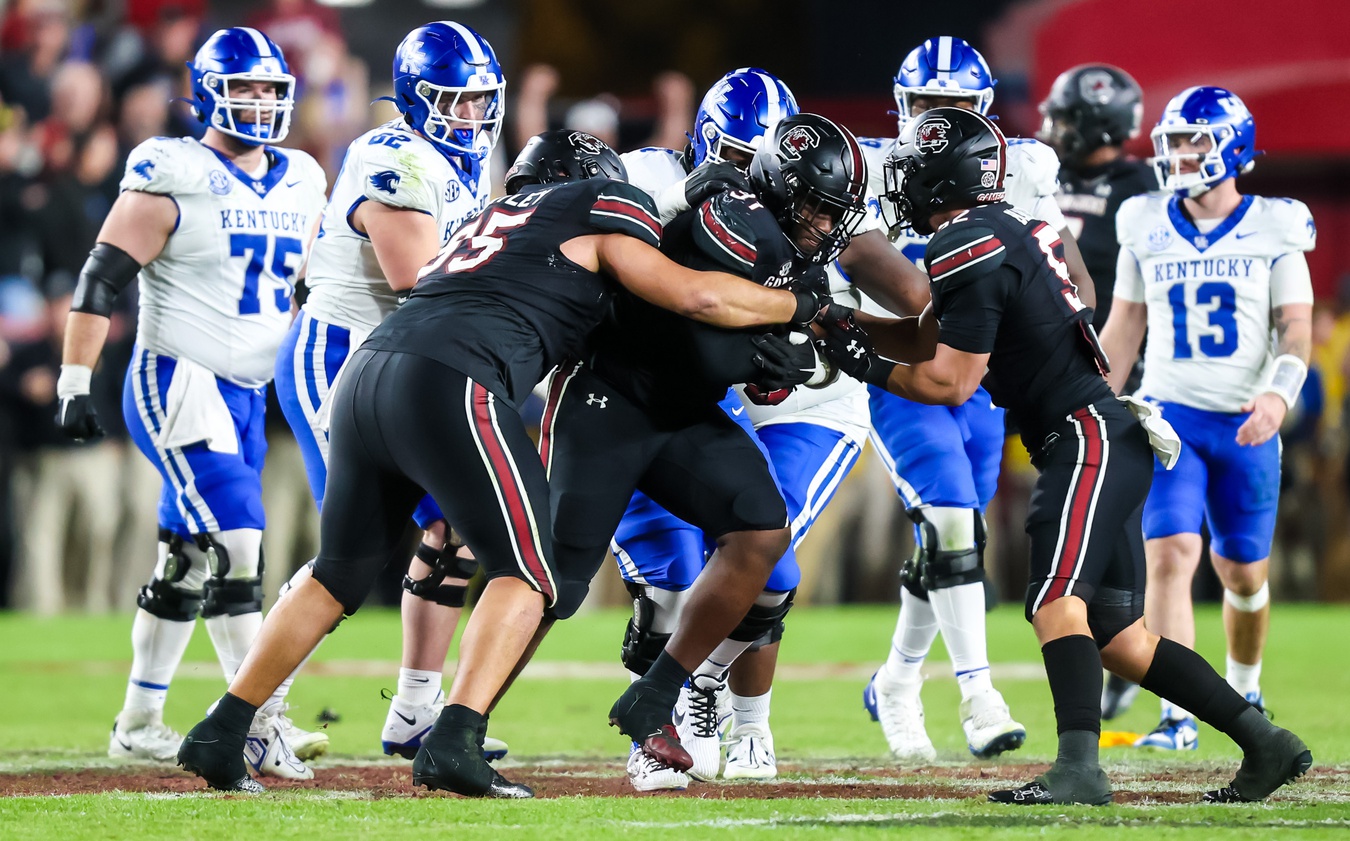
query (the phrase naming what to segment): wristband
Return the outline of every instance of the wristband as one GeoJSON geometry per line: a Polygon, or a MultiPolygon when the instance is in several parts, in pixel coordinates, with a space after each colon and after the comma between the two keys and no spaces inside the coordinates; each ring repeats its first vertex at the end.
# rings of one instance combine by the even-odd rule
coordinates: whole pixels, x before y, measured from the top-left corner
{"type": "Polygon", "coordinates": [[[1297,401],[1307,375],[1308,367],[1302,359],[1292,354],[1281,354],[1267,364],[1261,380],[1260,392],[1270,392],[1280,397],[1291,411],[1297,401]]]}
{"type": "Polygon", "coordinates": [[[92,374],[92,369],[88,366],[72,364],[61,364],[57,386],[57,396],[62,399],[89,394],[92,374]]]}
{"type": "Polygon", "coordinates": [[[828,304],[828,300],[822,301],[820,297],[809,291],[798,289],[790,289],[796,300],[796,307],[791,323],[806,324],[812,321],[824,306],[828,304]]]}

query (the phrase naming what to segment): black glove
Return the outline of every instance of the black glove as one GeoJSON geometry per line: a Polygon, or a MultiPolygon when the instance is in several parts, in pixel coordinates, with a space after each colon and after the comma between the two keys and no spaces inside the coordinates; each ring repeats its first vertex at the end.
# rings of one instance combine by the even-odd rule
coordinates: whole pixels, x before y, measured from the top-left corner
{"type": "Polygon", "coordinates": [[[860,381],[885,389],[891,372],[896,367],[894,363],[877,356],[865,331],[857,325],[853,318],[853,309],[831,303],[816,320],[824,332],[824,336],[815,342],[822,354],[841,371],[860,381]]]}
{"type": "Polygon", "coordinates": [[[95,407],[89,394],[77,394],[61,398],[55,420],[58,427],[64,434],[77,441],[102,439],[105,435],[105,431],[99,421],[95,407]]]}
{"type": "Polygon", "coordinates": [[[733,164],[723,161],[706,163],[694,169],[684,180],[684,195],[689,208],[697,208],[705,201],[720,193],[728,191],[750,191],[750,186],[746,175],[733,164]]]}
{"type": "Polygon", "coordinates": [[[753,360],[761,372],[754,378],[754,384],[764,391],[773,391],[806,383],[816,372],[816,352],[810,340],[799,333],[795,335],[805,340],[794,344],[790,337],[768,333],[753,337],[751,341],[755,348],[753,360]]]}

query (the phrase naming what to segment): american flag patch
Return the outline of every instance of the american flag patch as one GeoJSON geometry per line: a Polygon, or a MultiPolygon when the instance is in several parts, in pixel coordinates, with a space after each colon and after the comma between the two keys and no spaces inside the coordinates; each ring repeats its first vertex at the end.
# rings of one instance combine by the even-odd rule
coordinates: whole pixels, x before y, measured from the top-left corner
{"type": "Polygon", "coordinates": [[[981,159],[980,164],[981,171],[988,171],[997,170],[998,166],[997,160],[985,159],[981,159]]]}

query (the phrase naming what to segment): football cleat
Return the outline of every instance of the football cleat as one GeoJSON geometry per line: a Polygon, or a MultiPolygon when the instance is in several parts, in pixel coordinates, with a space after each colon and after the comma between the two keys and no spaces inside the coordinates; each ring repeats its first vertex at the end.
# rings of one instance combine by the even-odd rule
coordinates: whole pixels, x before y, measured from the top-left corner
{"type": "Polygon", "coordinates": [[[673,721],[679,734],[681,742],[692,758],[693,764],[687,774],[695,779],[707,782],[716,779],[721,769],[721,735],[730,717],[729,700],[726,683],[710,676],[696,675],[687,681],[674,708],[673,721]]]}
{"type": "MultiPolygon", "coordinates": [[[[391,702],[382,733],[382,750],[387,755],[411,759],[415,757],[424,737],[435,723],[443,709],[445,700],[443,691],[437,697],[433,704],[424,706],[413,706],[405,703],[400,696],[395,695],[390,698],[391,702]]],[[[485,759],[490,762],[503,758],[508,752],[508,745],[503,741],[486,736],[483,741],[483,754],[485,759]]]]}
{"type": "Polygon", "coordinates": [[[1227,803],[1236,802],[1257,802],[1263,800],[1280,787],[1300,777],[1309,770],[1313,761],[1311,752],[1298,736],[1282,728],[1270,727],[1268,732],[1261,737],[1260,743],[1245,752],[1239,768],[1232,782],[1219,790],[1207,792],[1202,799],[1207,802],[1227,803]]]}
{"type": "Polygon", "coordinates": [[[534,792],[529,786],[507,780],[487,763],[477,743],[477,734],[471,730],[443,726],[426,734],[413,760],[413,784],[433,790],[444,790],[472,797],[515,799],[533,798],[534,792]]]}
{"type": "Polygon", "coordinates": [[[1180,719],[1163,718],[1153,731],[1143,736],[1134,743],[1135,747],[1151,748],[1163,750],[1195,750],[1198,746],[1198,726],[1193,716],[1180,719]]]}
{"type": "Polygon", "coordinates": [[[664,690],[656,690],[645,677],[633,682],[613,704],[609,713],[609,723],[640,746],[649,756],[680,771],[687,771],[693,766],[693,759],[682,745],[677,729],[671,721],[671,711],[679,696],[678,690],[673,698],[664,690]]]}
{"type": "Polygon", "coordinates": [[[772,735],[766,724],[746,723],[734,727],[728,737],[726,766],[723,775],[725,779],[747,779],[767,781],[777,777],[777,768],[772,735]]]}
{"type": "Polygon", "coordinates": [[[903,763],[924,764],[936,760],[936,751],[925,730],[923,706],[920,697],[922,679],[912,684],[888,681],[878,673],[874,674],[863,694],[864,706],[873,720],[880,723],[892,755],[903,763]]]}
{"type": "Polygon", "coordinates": [[[296,726],[286,713],[289,707],[283,704],[275,715],[285,741],[289,744],[296,757],[302,761],[307,761],[326,754],[329,748],[329,737],[324,731],[308,731],[296,726]]]}
{"type": "Polygon", "coordinates": [[[1019,788],[992,792],[987,797],[989,802],[1013,805],[1041,805],[1064,804],[1106,805],[1112,802],[1113,796],[1108,779],[1100,767],[1094,767],[1077,772],[1060,770],[1057,766],[1019,788]]]}
{"type": "Polygon", "coordinates": [[[1026,729],[1011,717],[1009,709],[998,690],[989,689],[961,702],[960,713],[970,753],[978,758],[988,759],[1021,747],[1026,738],[1026,729]]]}
{"type": "Polygon", "coordinates": [[[645,753],[638,744],[633,743],[627,763],[627,774],[634,789],[640,792],[671,790],[681,791],[687,788],[690,780],[689,775],[664,764],[645,753]]]}
{"type": "Polygon", "coordinates": [[[243,753],[245,761],[259,775],[295,780],[308,780],[314,777],[313,771],[299,759],[285,737],[279,714],[269,715],[258,714],[250,727],[243,753]]]}
{"type": "Polygon", "coordinates": [[[124,710],[115,718],[110,737],[108,755],[112,758],[173,762],[183,739],[181,735],[163,723],[160,711],[124,710]]]}
{"type": "Polygon", "coordinates": [[[1138,695],[1140,689],[1139,685],[1113,674],[1108,674],[1103,689],[1101,701],[1101,714],[1102,720],[1111,720],[1127,712],[1138,695]]]}

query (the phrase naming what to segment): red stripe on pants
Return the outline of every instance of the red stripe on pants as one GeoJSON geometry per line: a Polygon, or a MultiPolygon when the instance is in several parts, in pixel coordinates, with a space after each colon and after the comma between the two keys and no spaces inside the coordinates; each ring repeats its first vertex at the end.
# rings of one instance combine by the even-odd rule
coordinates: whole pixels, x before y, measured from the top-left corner
{"type": "Polygon", "coordinates": [[[1047,602],[1068,595],[1079,557],[1088,538],[1086,531],[1088,517],[1095,491],[1100,478],[1103,442],[1098,421],[1088,409],[1084,407],[1071,416],[1079,423],[1086,448],[1083,465],[1076,484],[1070,489],[1070,511],[1063,551],[1055,562],[1052,574],[1052,584],[1044,601],[1047,602]]]}

